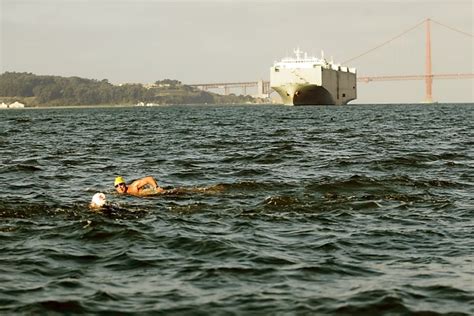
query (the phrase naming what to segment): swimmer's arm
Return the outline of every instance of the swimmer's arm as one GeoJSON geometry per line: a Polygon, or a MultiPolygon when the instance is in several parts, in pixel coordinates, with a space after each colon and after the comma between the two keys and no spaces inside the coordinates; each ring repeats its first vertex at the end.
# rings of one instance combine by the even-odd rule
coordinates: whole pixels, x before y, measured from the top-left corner
{"type": "Polygon", "coordinates": [[[130,185],[132,186],[139,190],[145,186],[146,184],[150,185],[156,190],[160,192],[164,190],[160,187],[158,185],[156,181],[153,177],[149,176],[135,181],[130,185]]]}

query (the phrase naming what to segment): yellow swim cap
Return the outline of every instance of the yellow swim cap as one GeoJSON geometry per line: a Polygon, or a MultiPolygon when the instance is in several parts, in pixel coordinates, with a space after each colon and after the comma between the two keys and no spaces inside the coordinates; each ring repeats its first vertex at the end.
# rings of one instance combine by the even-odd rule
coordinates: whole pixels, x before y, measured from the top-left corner
{"type": "Polygon", "coordinates": [[[125,179],[124,181],[123,177],[119,176],[115,178],[114,186],[117,186],[118,184],[125,183],[125,179]]]}

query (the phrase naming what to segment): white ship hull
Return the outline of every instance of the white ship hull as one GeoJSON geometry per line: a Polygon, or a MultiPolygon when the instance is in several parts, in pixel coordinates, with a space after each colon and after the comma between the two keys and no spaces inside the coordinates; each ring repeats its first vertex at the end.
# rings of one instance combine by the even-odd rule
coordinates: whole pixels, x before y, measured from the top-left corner
{"type": "Polygon", "coordinates": [[[270,83],[271,87],[280,95],[283,103],[287,105],[341,105],[346,104],[350,101],[356,99],[357,95],[356,74],[355,70],[328,63],[323,59],[299,59],[299,54],[297,59],[284,60],[271,67],[270,83]]]}

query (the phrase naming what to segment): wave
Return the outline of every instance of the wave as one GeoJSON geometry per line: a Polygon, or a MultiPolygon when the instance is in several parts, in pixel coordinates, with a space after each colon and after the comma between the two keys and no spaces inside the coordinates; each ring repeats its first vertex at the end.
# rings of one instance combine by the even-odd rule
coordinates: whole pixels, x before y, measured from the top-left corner
{"type": "Polygon", "coordinates": [[[34,303],[25,304],[22,306],[11,310],[15,313],[30,314],[43,314],[46,312],[52,312],[63,313],[66,311],[69,313],[87,313],[87,308],[83,307],[80,300],[68,300],[47,300],[32,302],[34,303]]]}
{"type": "Polygon", "coordinates": [[[21,163],[17,164],[9,164],[11,165],[3,164],[3,165],[0,169],[1,172],[18,172],[16,171],[25,172],[33,172],[42,171],[45,169],[36,164],[21,163]]]}
{"type": "Polygon", "coordinates": [[[463,166],[465,162],[469,161],[469,155],[461,153],[443,152],[444,153],[413,153],[381,159],[374,159],[370,161],[371,164],[375,164],[378,168],[382,168],[382,170],[395,170],[401,167],[406,168],[416,168],[429,170],[432,164],[440,163],[452,166],[463,166]]]}
{"type": "Polygon", "coordinates": [[[306,189],[327,192],[332,191],[336,192],[357,191],[370,193],[371,191],[398,192],[396,191],[407,187],[412,188],[432,188],[436,187],[449,188],[465,188],[469,186],[468,184],[461,182],[451,180],[439,179],[435,179],[416,177],[416,178],[405,175],[395,175],[379,177],[380,178],[357,175],[352,175],[351,177],[345,178],[323,177],[321,180],[313,181],[306,185],[306,189]]]}
{"type": "MultiPolygon", "coordinates": [[[[334,302],[335,308],[324,308],[320,311],[346,315],[370,315],[389,314],[424,315],[469,315],[470,311],[464,307],[469,300],[461,299],[465,305],[458,305],[445,297],[440,297],[439,293],[435,293],[431,291],[423,293],[411,291],[404,289],[395,289],[389,290],[383,290],[381,289],[358,292],[351,296],[343,303],[338,303],[334,302]],[[428,302],[436,302],[437,308],[433,308],[433,303],[428,302]]],[[[449,292],[455,294],[455,289],[450,287],[449,292]]]]}

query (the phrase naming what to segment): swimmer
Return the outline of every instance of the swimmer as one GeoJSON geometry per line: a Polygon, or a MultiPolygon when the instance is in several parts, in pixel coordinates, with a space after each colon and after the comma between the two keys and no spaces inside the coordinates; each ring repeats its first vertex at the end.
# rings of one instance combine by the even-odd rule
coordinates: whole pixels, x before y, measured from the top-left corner
{"type": "Polygon", "coordinates": [[[106,198],[104,193],[96,193],[92,198],[90,205],[89,203],[90,208],[95,209],[97,209],[105,206],[106,202],[106,198]]]}
{"type": "Polygon", "coordinates": [[[123,178],[124,177],[119,176],[115,178],[114,184],[116,191],[120,194],[127,194],[137,196],[144,196],[156,194],[166,192],[163,188],[159,187],[156,181],[153,177],[149,176],[136,180],[132,181],[128,186],[123,178]]]}
{"type": "MultiPolygon", "coordinates": [[[[104,193],[96,193],[92,198],[91,203],[90,201],[89,207],[92,211],[104,214],[104,215],[115,216],[124,216],[122,215],[126,213],[131,213],[128,210],[107,201],[104,193]]],[[[90,224],[88,220],[88,223],[84,228],[89,226],[90,224]]]]}

